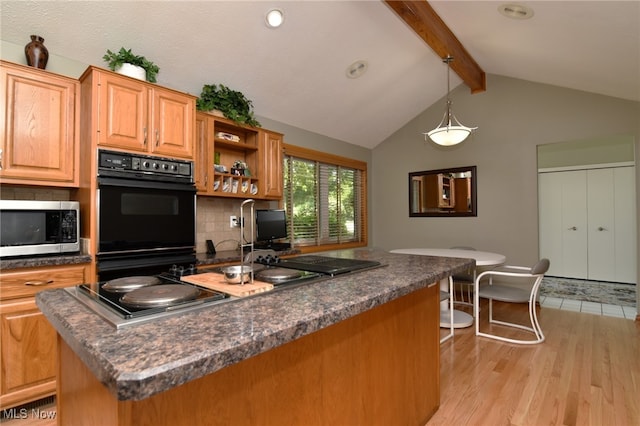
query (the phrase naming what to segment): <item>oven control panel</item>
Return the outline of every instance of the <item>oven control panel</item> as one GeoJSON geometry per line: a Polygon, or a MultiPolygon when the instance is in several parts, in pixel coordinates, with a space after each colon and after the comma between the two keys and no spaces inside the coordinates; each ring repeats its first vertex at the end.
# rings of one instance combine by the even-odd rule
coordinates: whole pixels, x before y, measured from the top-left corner
{"type": "Polygon", "coordinates": [[[189,161],[127,153],[102,150],[98,150],[98,165],[99,175],[109,175],[115,173],[119,175],[126,174],[132,174],[152,176],[172,176],[178,178],[184,178],[193,179],[193,162],[189,161]]]}

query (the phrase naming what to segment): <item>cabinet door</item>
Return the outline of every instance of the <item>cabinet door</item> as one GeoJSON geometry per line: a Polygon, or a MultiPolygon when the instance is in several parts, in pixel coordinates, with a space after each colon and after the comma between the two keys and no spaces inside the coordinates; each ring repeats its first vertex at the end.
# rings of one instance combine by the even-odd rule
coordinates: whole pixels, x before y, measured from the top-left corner
{"type": "Polygon", "coordinates": [[[208,157],[210,150],[209,146],[210,140],[208,129],[212,124],[208,118],[200,114],[197,114],[195,122],[196,128],[196,150],[195,173],[195,182],[196,188],[199,194],[206,194],[210,185],[210,180],[209,176],[213,176],[213,160],[208,157]]]}
{"type": "Polygon", "coordinates": [[[283,157],[282,148],[283,140],[282,135],[276,133],[264,132],[262,150],[261,155],[263,159],[263,174],[264,197],[279,199],[283,197],[283,157]]]}
{"type": "Polygon", "coordinates": [[[76,96],[79,91],[79,83],[71,79],[42,71],[28,69],[3,63],[0,69],[2,86],[7,92],[2,100],[1,125],[2,141],[0,145],[0,176],[4,182],[25,183],[39,185],[78,186],[79,180],[78,162],[79,158],[76,139],[78,135],[76,118],[77,104],[76,96]]]}
{"type": "Polygon", "coordinates": [[[451,208],[455,207],[455,188],[453,184],[452,186],[453,179],[440,174],[438,175],[439,193],[439,207],[444,208],[451,208]]]}
{"type": "Polygon", "coordinates": [[[152,130],[148,128],[148,89],[144,84],[128,78],[100,72],[98,126],[98,145],[141,152],[146,152],[148,142],[151,137],[152,130]]]}
{"type": "Polygon", "coordinates": [[[33,298],[0,303],[0,365],[2,373],[0,384],[0,404],[3,408],[20,404],[54,394],[56,389],[55,384],[57,365],[56,333],[54,329],[37,307],[33,298]]]}
{"type": "Polygon", "coordinates": [[[454,186],[454,201],[453,205],[456,212],[469,212],[471,209],[471,178],[453,178],[454,186]]]}
{"type": "Polygon", "coordinates": [[[190,96],[166,90],[153,89],[153,97],[152,130],[153,134],[149,135],[151,152],[155,154],[188,159],[193,159],[193,143],[195,136],[195,100],[190,96]]]}
{"type": "Polygon", "coordinates": [[[26,403],[56,393],[57,358],[56,332],[35,304],[35,294],[42,290],[72,286],[86,282],[88,274],[88,264],[28,268],[1,272],[0,280],[0,407],[10,407],[26,403]]]}

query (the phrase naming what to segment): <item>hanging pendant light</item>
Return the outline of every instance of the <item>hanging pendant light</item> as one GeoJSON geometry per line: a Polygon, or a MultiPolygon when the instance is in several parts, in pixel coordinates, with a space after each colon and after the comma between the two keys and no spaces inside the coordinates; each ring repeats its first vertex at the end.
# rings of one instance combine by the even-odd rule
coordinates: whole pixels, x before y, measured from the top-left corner
{"type": "Polygon", "coordinates": [[[450,99],[450,81],[449,77],[451,60],[452,62],[454,57],[448,56],[442,60],[447,64],[447,99],[446,110],[443,118],[437,127],[427,133],[423,133],[425,136],[425,140],[427,140],[427,135],[434,143],[444,146],[448,146],[455,145],[465,140],[470,133],[478,127],[467,127],[461,124],[453,114],[451,110],[452,103],[450,99]]]}

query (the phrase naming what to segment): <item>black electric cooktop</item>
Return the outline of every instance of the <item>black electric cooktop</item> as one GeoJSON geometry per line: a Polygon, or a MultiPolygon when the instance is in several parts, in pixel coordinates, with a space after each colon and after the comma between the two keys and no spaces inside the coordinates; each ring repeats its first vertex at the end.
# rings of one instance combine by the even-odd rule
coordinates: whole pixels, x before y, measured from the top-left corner
{"type": "Polygon", "coordinates": [[[313,255],[305,255],[281,260],[276,264],[280,267],[296,269],[330,275],[335,275],[358,271],[360,270],[369,269],[381,266],[381,263],[376,261],[355,259],[337,258],[325,256],[313,255]]]}

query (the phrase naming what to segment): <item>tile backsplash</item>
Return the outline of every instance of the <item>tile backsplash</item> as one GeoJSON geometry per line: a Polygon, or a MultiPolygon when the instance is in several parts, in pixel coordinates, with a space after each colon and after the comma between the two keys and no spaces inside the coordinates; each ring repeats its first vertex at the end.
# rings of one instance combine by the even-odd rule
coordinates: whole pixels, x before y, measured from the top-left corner
{"type": "MultiPolygon", "coordinates": [[[[229,222],[231,216],[240,216],[240,205],[244,200],[240,199],[211,197],[197,197],[196,232],[196,252],[201,253],[206,252],[206,240],[211,239],[215,245],[217,251],[228,250],[233,250],[239,247],[241,237],[240,232],[240,228],[231,228],[229,222]]],[[[256,201],[254,209],[277,208],[277,203],[264,201],[256,201]]],[[[251,237],[250,233],[251,229],[245,219],[245,236],[244,234],[245,243],[249,241],[251,237]]],[[[250,215],[250,206],[245,206],[244,209],[245,218],[250,215]]]]}

